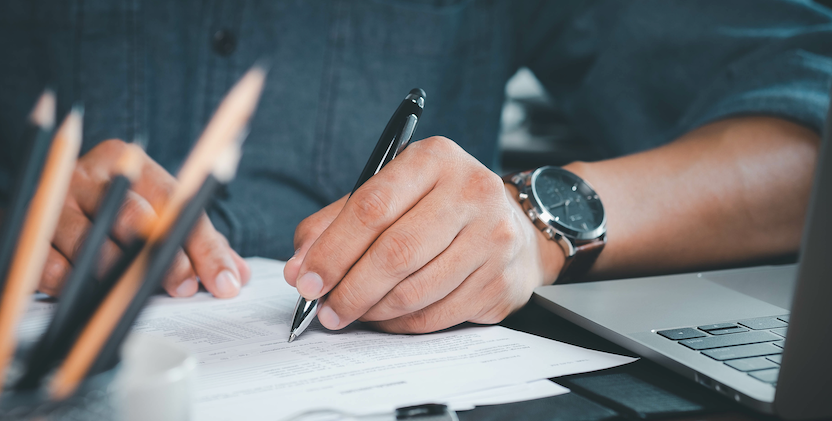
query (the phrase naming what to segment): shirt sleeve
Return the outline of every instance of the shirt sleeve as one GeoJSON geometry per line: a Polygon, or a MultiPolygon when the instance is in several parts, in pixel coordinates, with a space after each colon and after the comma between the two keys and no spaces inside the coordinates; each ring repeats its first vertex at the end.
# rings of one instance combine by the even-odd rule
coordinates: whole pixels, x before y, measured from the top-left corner
{"type": "Polygon", "coordinates": [[[654,1],[577,1],[568,9],[553,7],[549,1],[529,8],[519,23],[529,28],[522,39],[519,60],[534,72],[552,96],[558,110],[579,134],[613,156],[645,150],[666,143],[695,128],[713,121],[739,115],[769,115],[788,119],[820,132],[829,103],[830,78],[832,70],[832,15],[828,9],[807,1],[763,0],[727,0],[711,1],[658,0],[654,1]]]}

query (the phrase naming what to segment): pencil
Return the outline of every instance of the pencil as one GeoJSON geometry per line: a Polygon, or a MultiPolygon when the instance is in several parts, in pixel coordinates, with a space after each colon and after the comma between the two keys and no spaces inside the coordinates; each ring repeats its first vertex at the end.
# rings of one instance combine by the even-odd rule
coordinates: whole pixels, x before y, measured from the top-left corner
{"type": "Polygon", "coordinates": [[[265,69],[256,65],[235,85],[223,100],[178,174],[178,183],[154,224],[144,246],[119,280],[114,286],[85,327],[67,356],[51,380],[49,388],[51,396],[55,399],[61,399],[70,395],[87,373],[139,289],[150,262],[151,252],[170,230],[184,205],[197,192],[218,159],[242,134],[257,104],[265,79],[265,69]]]}
{"type": "Polygon", "coordinates": [[[33,389],[39,386],[42,378],[67,352],[72,340],[91,315],[97,303],[104,296],[98,292],[102,287],[96,279],[94,274],[102,246],[107,239],[131,184],[140,175],[142,163],[141,159],[142,151],[138,145],[130,144],[116,164],[115,174],[97,210],[94,223],[86,237],[73,269],[64,285],[59,303],[47,329],[30,353],[25,364],[24,373],[15,384],[15,390],[33,389]]]}
{"type": "Polygon", "coordinates": [[[39,98],[32,111],[27,122],[22,140],[24,151],[21,157],[22,166],[17,171],[15,185],[8,208],[3,219],[0,229],[0,295],[3,288],[25,216],[41,175],[45,159],[51,143],[51,133],[53,129],[55,116],[55,94],[47,88],[39,98]]]}
{"type": "Polygon", "coordinates": [[[186,205],[178,216],[171,232],[166,235],[164,240],[152,251],[148,268],[143,283],[103,348],[89,372],[91,376],[103,372],[113,367],[118,361],[118,355],[120,347],[140,313],[154,292],[158,290],[167,272],[175,257],[179,247],[183,244],[217,188],[233,179],[240,154],[239,146],[235,146],[218,160],[214,169],[191,200],[186,205]]]}
{"type": "Polygon", "coordinates": [[[9,271],[0,306],[0,379],[5,379],[5,370],[13,355],[16,342],[14,337],[16,324],[31,299],[30,295],[34,292],[41,275],[64,202],[81,144],[82,118],[83,110],[75,106],[58,130],[48,154],[40,182],[31,202],[30,210],[25,218],[15,253],[9,271]]]}

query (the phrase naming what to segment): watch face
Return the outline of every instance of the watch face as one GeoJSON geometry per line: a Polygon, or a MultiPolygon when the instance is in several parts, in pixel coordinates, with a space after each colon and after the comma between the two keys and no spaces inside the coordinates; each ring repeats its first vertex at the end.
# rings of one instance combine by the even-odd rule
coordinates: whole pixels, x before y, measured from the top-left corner
{"type": "Polygon", "coordinates": [[[543,211],[543,215],[552,224],[560,228],[566,233],[581,239],[595,238],[602,233],[605,222],[605,213],[601,202],[595,191],[584,181],[570,172],[556,167],[545,167],[534,171],[531,184],[533,193],[543,211]]]}

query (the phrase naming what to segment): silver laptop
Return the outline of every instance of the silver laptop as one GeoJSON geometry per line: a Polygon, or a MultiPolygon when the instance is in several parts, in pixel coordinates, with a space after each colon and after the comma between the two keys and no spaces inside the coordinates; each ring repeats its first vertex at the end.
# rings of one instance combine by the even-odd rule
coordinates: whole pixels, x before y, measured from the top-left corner
{"type": "Polygon", "coordinates": [[[802,242],[798,265],[770,266],[666,276],[547,286],[536,289],[534,299],[544,307],[582,327],[679,373],[706,387],[759,411],[792,420],[832,418],[832,144],[832,106],[827,120],[802,242]]]}

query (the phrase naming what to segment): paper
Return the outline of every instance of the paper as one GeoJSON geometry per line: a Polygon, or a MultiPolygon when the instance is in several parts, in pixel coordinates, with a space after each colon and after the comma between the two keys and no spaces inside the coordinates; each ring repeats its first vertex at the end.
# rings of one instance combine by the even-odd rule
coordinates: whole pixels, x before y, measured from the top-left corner
{"type": "Polygon", "coordinates": [[[451,403],[451,397],[460,395],[459,406],[506,401],[499,399],[500,390],[522,397],[565,392],[556,385],[530,383],[541,379],[607,368],[631,362],[632,358],[592,351],[497,326],[467,327],[426,335],[396,335],[368,331],[358,323],[336,332],[325,331],[316,321],[295,342],[287,343],[291,313],[298,295],[283,279],[281,262],[249,258],[253,278],[236,299],[219,301],[202,292],[189,299],[155,297],[134,327],[139,331],[168,338],[185,346],[195,354],[199,362],[195,400],[195,420],[281,419],[308,410],[327,408],[358,414],[385,412],[401,406],[432,402],[451,403]]]}
{"type": "Polygon", "coordinates": [[[500,387],[467,394],[453,396],[448,399],[447,403],[454,411],[460,411],[472,409],[477,406],[490,405],[494,405],[538,399],[555,396],[568,393],[570,389],[546,379],[516,385],[500,387]]]}

